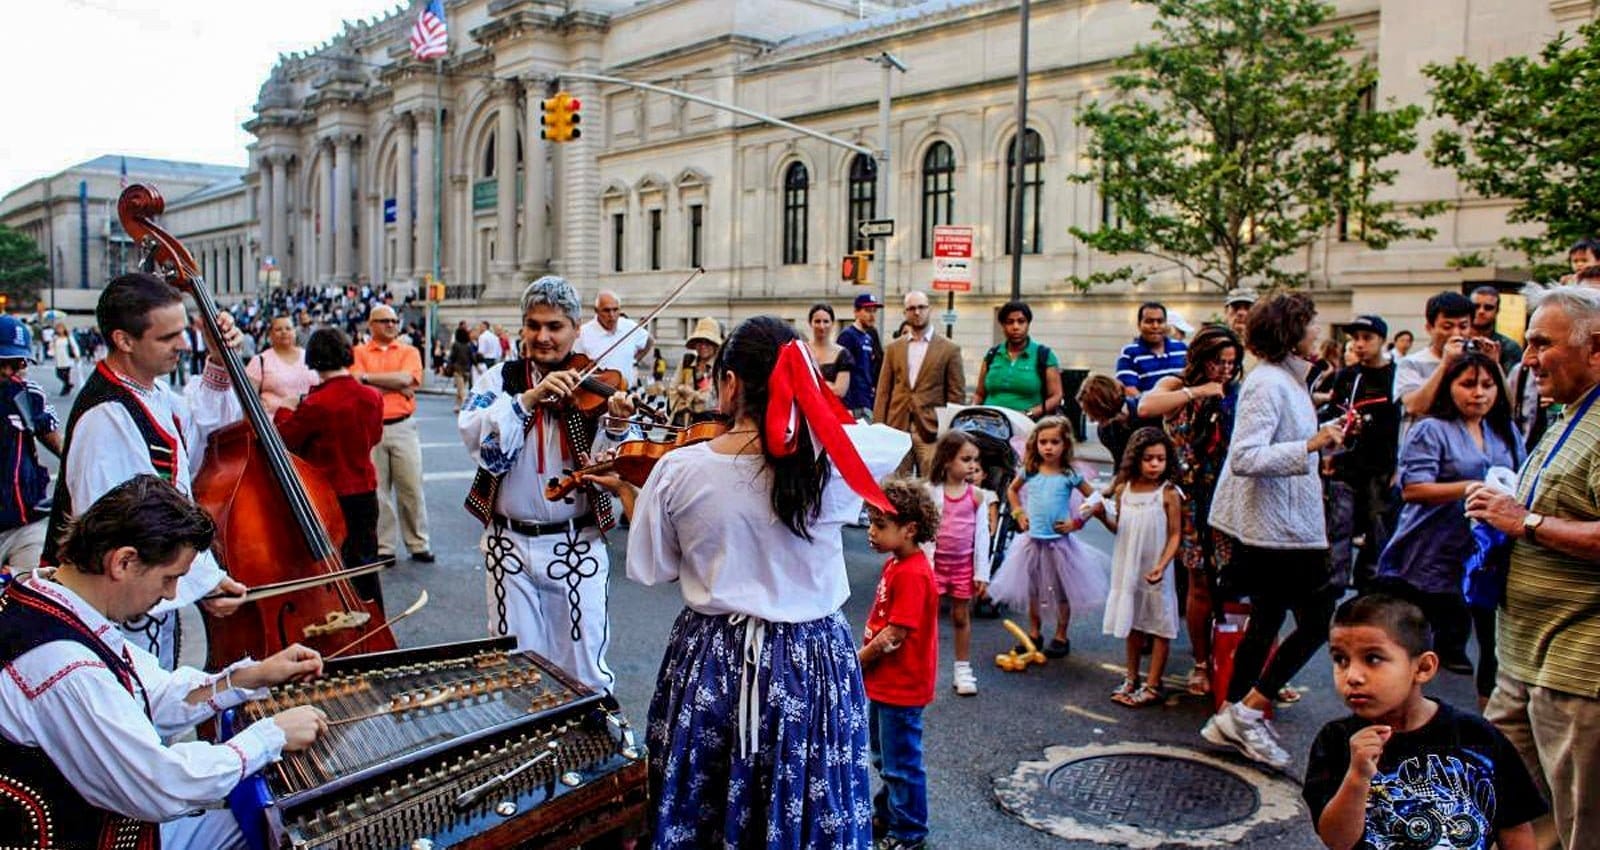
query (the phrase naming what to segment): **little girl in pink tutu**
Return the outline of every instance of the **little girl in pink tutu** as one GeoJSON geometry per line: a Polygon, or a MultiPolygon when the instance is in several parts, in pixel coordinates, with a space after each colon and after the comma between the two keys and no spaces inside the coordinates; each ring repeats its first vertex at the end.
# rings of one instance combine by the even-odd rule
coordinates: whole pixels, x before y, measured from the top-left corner
{"type": "Polygon", "coordinates": [[[1109,557],[1076,537],[1085,524],[1073,507],[1073,491],[1088,497],[1093,489],[1073,467],[1073,443],[1068,419],[1052,416],[1040,420],[1028,437],[1024,457],[1024,474],[1014,479],[1007,492],[1007,500],[1023,534],[1017,535],[989,588],[990,598],[1018,607],[1027,606],[1030,636],[1048,657],[1061,658],[1070,652],[1068,628],[1073,607],[1094,607],[1104,603],[1108,590],[1109,557]],[[1042,642],[1041,605],[1054,603],[1057,613],[1055,632],[1048,645],[1042,642]]]}

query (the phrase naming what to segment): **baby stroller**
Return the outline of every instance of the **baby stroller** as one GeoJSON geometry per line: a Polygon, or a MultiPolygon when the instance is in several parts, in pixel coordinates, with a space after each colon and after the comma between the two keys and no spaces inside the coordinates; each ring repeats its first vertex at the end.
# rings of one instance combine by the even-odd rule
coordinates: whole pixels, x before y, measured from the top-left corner
{"type": "MultiPolygon", "coordinates": [[[[980,460],[985,475],[983,486],[998,493],[1002,501],[998,525],[992,538],[989,555],[992,573],[997,570],[1017,529],[1016,522],[1004,503],[1005,492],[1021,468],[1021,448],[1034,423],[1019,412],[1003,408],[985,405],[981,406],[948,406],[939,411],[941,423],[940,434],[950,430],[959,430],[971,437],[979,448],[980,460]],[[947,422],[945,411],[951,411],[947,422]]],[[[976,601],[973,614],[987,618],[997,618],[1001,613],[996,605],[985,597],[976,601]]]]}

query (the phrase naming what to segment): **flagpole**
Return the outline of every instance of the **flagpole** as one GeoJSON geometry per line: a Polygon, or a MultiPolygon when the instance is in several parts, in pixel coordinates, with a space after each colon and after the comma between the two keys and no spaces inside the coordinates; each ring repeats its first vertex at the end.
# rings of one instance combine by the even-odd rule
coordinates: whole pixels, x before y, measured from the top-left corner
{"type": "MultiPolygon", "coordinates": [[[[434,130],[435,135],[434,144],[434,179],[435,183],[433,220],[434,228],[432,281],[441,282],[442,223],[443,195],[442,155],[443,135],[442,131],[443,113],[442,94],[443,56],[436,59],[436,94],[434,130]]],[[[437,303],[430,299],[424,302],[428,305],[425,332],[430,347],[436,321],[437,303]]]]}

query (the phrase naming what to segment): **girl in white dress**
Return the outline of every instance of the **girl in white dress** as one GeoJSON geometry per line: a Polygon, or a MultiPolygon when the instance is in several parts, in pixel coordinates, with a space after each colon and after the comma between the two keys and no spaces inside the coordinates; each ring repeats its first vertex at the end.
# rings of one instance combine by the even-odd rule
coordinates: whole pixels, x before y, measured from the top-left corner
{"type": "Polygon", "coordinates": [[[1105,509],[1106,502],[1097,501],[1087,508],[1117,534],[1112,562],[1111,587],[1104,615],[1103,632],[1126,640],[1126,677],[1112,695],[1112,700],[1130,707],[1145,707],[1162,699],[1161,683],[1172,640],[1176,636],[1179,624],[1175,583],[1170,568],[1178,549],[1180,528],[1180,494],[1174,482],[1176,449],[1168,436],[1158,428],[1142,428],[1131,437],[1110,492],[1111,510],[1105,509]],[[1149,676],[1140,687],[1140,660],[1147,640],[1152,646],[1149,676]]]}

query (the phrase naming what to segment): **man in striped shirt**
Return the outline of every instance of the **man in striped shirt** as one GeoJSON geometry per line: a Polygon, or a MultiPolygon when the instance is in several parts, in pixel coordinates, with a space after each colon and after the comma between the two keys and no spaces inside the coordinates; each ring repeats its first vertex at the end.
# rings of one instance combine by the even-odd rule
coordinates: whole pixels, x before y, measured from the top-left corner
{"type": "Polygon", "coordinates": [[[1600,291],[1583,287],[1531,288],[1529,302],[1536,307],[1526,338],[1523,365],[1537,376],[1539,395],[1564,406],[1564,418],[1554,419],[1523,467],[1515,497],[1480,484],[1468,487],[1467,516],[1482,520],[1514,540],[1497,629],[1500,670],[1485,715],[1511,740],[1552,801],[1556,837],[1541,834],[1541,847],[1553,847],[1557,836],[1567,849],[1590,846],[1600,833],[1600,783],[1600,626],[1600,291]]]}
{"type": "Polygon", "coordinates": [[[1146,302],[1140,306],[1137,315],[1139,335],[1133,342],[1124,347],[1118,359],[1116,375],[1132,405],[1139,396],[1153,388],[1160,379],[1169,375],[1180,376],[1186,363],[1187,347],[1183,342],[1169,338],[1167,309],[1160,302],[1146,302]]]}

